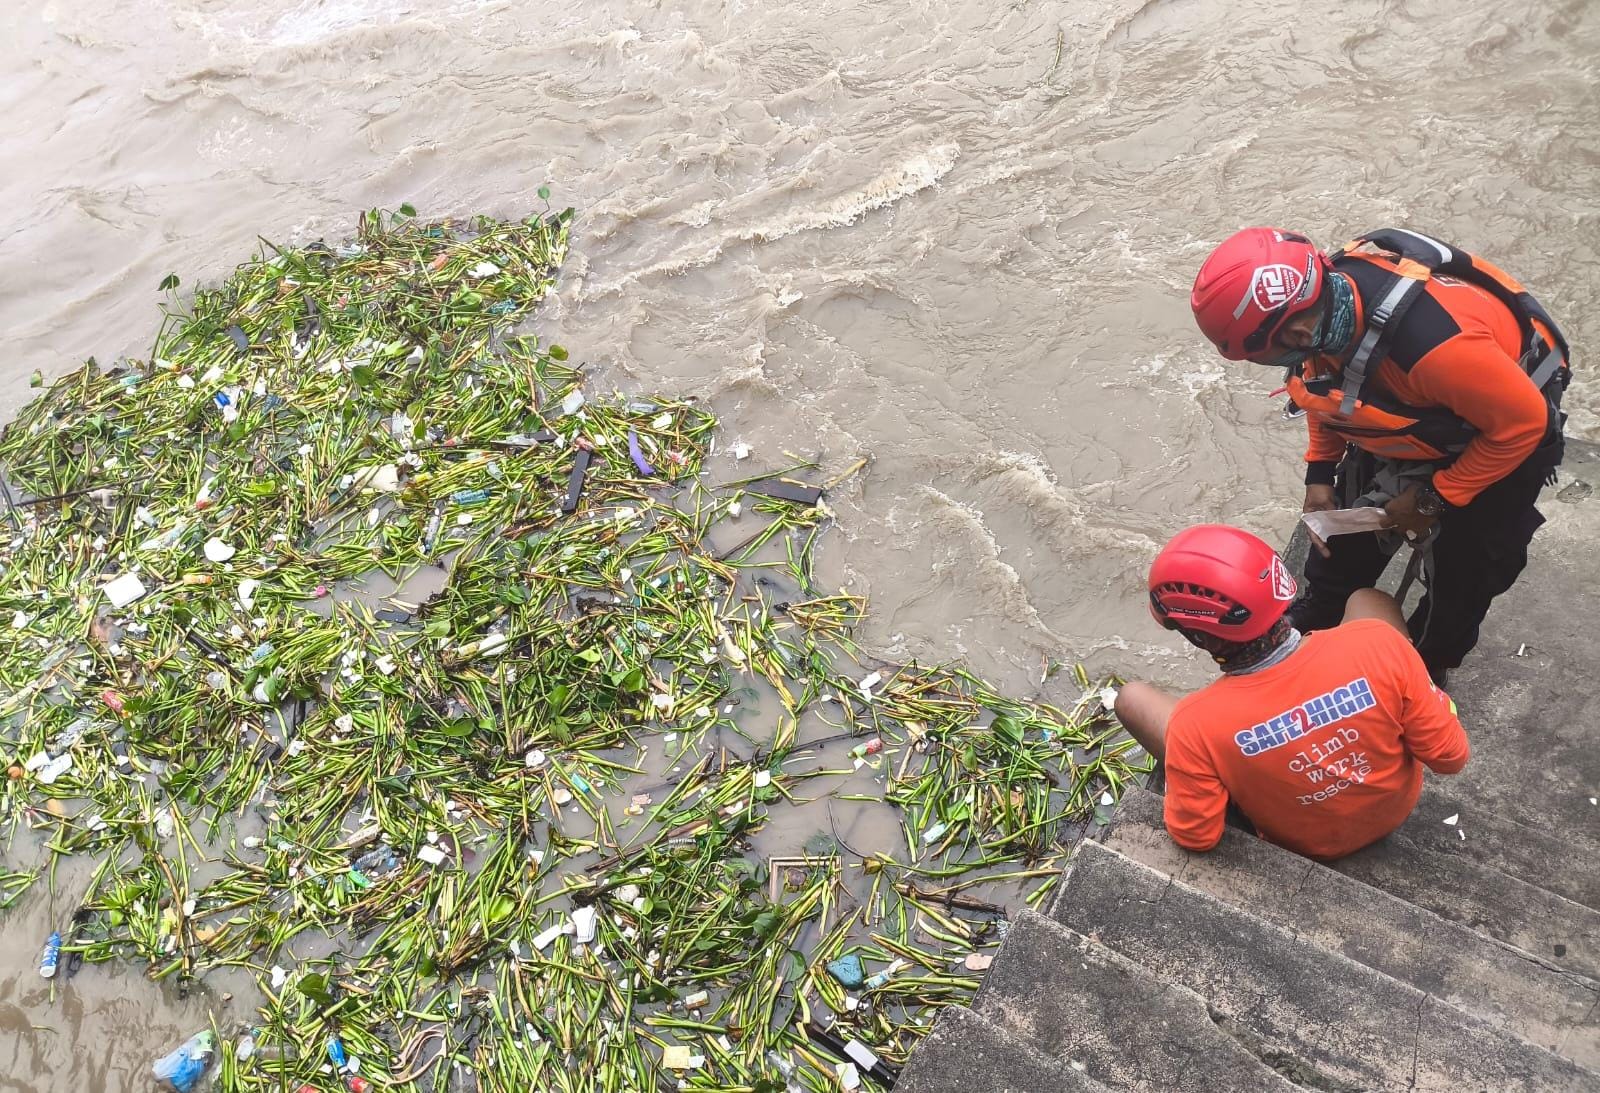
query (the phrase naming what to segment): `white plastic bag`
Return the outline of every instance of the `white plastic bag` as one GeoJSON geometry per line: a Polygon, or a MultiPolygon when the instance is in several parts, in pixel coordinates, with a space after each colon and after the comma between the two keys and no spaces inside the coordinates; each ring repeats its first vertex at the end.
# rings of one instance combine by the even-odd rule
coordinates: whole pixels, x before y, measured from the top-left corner
{"type": "Polygon", "coordinates": [[[1385,530],[1390,526],[1389,519],[1383,509],[1375,506],[1311,512],[1303,514],[1302,520],[1313,534],[1324,540],[1339,535],[1385,530]]]}

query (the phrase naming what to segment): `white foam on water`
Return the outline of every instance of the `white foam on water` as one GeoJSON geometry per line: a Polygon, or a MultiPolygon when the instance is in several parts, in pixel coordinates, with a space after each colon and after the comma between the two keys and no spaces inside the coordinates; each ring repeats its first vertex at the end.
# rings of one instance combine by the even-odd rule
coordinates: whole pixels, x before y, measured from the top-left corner
{"type": "MultiPolygon", "coordinates": [[[[870,212],[881,209],[935,185],[953,169],[961,153],[958,145],[947,142],[915,155],[880,173],[865,185],[835,197],[819,206],[799,208],[776,217],[744,226],[712,242],[685,247],[666,258],[623,274],[614,280],[583,289],[580,299],[590,300],[618,294],[643,280],[683,273],[716,262],[729,244],[774,241],[805,232],[849,226],[870,212]]],[[[704,206],[690,211],[686,221],[677,213],[668,222],[705,223],[710,217],[710,210],[704,206]]]]}
{"type": "Polygon", "coordinates": [[[960,155],[960,148],[956,143],[938,145],[887,170],[862,187],[838,197],[818,208],[799,210],[771,222],[754,226],[741,233],[740,238],[749,241],[774,241],[800,232],[850,225],[867,213],[893,204],[904,198],[933,186],[953,169],[960,155]]]}
{"type": "MultiPolygon", "coordinates": [[[[1017,570],[1001,557],[1001,547],[982,514],[975,506],[959,500],[932,486],[916,487],[914,494],[927,502],[944,537],[951,540],[967,540],[975,549],[958,550],[964,583],[974,584],[1002,617],[1025,626],[1052,644],[1065,647],[1067,642],[1047,624],[1033,603],[1023,580],[1017,570]]],[[[934,572],[958,564],[952,560],[935,563],[934,572]]]]}
{"type": "Polygon", "coordinates": [[[441,3],[420,3],[409,0],[302,0],[284,11],[282,4],[264,4],[259,7],[231,6],[219,16],[203,11],[179,12],[177,18],[215,42],[269,48],[292,48],[313,46],[355,29],[387,26],[415,18],[438,22],[504,5],[505,0],[453,0],[441,3]]]}

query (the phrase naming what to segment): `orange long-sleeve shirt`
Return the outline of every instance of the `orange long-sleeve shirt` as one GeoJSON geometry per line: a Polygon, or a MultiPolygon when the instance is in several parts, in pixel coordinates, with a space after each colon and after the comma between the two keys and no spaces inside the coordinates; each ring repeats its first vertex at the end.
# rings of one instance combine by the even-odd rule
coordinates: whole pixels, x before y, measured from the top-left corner
{"type": "MultiPolygon", "coordinates": [[[[1452,506],[1466,505],[1486,487],[1508,474],[1536,450],[1549,424],[1545,399],[1518,363],[1521,351],[1521,333],[1514,314],[1487,291],[1451,277],[1434,276],[1402,320],[1385,359],[1369,372],[1368,384],[1378,386],[1402,402],[1419,407],[1446,407],[1480,431],[1454,463],[1433,475],[1434,488],[1452,506]]],[[[1357,331],[1364,329],[1365,309],[1362,297],[1379,292],[1390,268],[1385,258],[1362,254],[1340,266],[1357,284],[1357,331]]],[[[1324,414],[1307,413],[1309,443],[1305,459],[1312,463],[1334,462],[1342,456],[1346,441],[1326,427],[1324,414]]],[[[1335,365],[1323,357],[1309,363],[1308,376],[1327,375],[1335,365]]]]}
{"type": "Polygon", "coordinates": [[[1233,799],[1268,840],[1315,859],[1337,859],[1383,837],[1405,821],[1420,794],[1423,764],[1438,773],[1456,773],[1467,763],[1470,747],[1449,696],[1434,687],[1413,645],[1394,628],[1379,620],[1361,620],[1307,635],[1298,649],[1281,663],[1252,674],[1227,676],[1179,701],[1167,727],[1165,821],[1173,840],[1192,850],[1209,850],[1222,838],[1228,800],[1233,799]]]}

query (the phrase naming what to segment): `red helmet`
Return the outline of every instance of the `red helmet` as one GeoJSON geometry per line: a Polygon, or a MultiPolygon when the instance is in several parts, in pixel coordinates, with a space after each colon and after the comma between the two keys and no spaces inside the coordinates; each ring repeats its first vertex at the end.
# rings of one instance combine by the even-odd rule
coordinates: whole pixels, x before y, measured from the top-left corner
{"type": "Polygon", "coordinates": [[[1155,560],[1149,574],[1150,609],[1157,622],[1166,628],[1200,631],[1238,642],[1250,641],[1266,633],[1286,611],[1296,592],[1296,583],[1273,548],[1259,538],[1238,528],[1221,525],[1200,525],[1183,530],[1168,543],[1155,560]]]}
{"type": "Polygon", "coordinates": [[[1201,330],[1227,360],[1242,360],[1267,348],[1284,321],[1317,303],[1328,262],[1306,236],[1273,228],[1259,227],[1240,230],[1219,245],[1199,269],[1191,294],[1191,307],[1201,330]]]}

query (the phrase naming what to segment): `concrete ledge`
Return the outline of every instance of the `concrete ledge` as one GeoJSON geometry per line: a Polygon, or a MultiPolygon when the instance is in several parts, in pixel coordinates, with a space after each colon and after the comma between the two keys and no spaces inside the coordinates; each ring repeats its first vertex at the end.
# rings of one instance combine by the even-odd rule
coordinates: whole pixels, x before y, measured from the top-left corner
{"type": "Polygon", "coordinates": [[[1416,810],[1398,832],[1416,845],[1435,852],[1464,857],[1593,909],[1600,910],[1600,842],[1593,842],[1579,832],[1569,830],[1558,833],[1510,820],[1473,801],[1460,796],[1452,779],[1440,779],[1430,776],[1416,810]],[[1455,824],[1443,823],[1453,816],[1455,824]]]}
{"type": "Polygon", "coordinates": [[[1201,997],[1180,986],[1163,982],[1138,965],[1034,912],[1023,912],[1013,926],[973,1005],[976,1012],[1003,1027],[1018,1032],[1053,1057],[1083,1064],[1089,1076],[1114,1089],[1160,1090],[1166,1093],[1291,1093],[1296,1088],[1218,1028],[1201,997]]]}
{"type": "Polygon", "coordinates": [[[1398,832],[1372,846],[1331,864],[1331,868],[1475,931],[1500,940],[1565,971],[1600,981],[1600,913],[1453,852],[1424,848],[1398,832]]]}
{"type": "Polygon", "coordinates": [[[1011,1033],[994,1026],[970,1010],[952,1006],[941,1013],[932,1032],[917,1047],[895,1085],[896,1093],[1108,1093],[1106,1089],[1069,1065],[1046,1056],[1011,1033]]]}
{"type": "Polygon", "coordinates": [[[1380,890],[1239,831],[1229,829],[1216,850],[1194,855],[1171,842],[1162,822],[1162,797],[1134,788],[1123,797],[1104,844],[1141,863],[1294,934],[1300,942],[1316,944],[1427,993],[1591,1069],[1600,1067],[1600,987],[1380,890]]]}
{"type": "Polygon", "coordinates": [[[1096,843],[1082,843],[1051,911],[1051,918],[1144,966],[1160,978],[1183,985],[1208,1000],[1226,1030],[1239,1029],[1238,1038],[1264,1058],[1280,1057],[1303,1063],[1311,1072],[1359,1089],[1452,1093],[1480,1089],[1506,1093],[1593,1093],[1600,1079],[1570,1062],[1341,955],[1301,942],[1293,931],[1282,930],[1096,843]]]}

